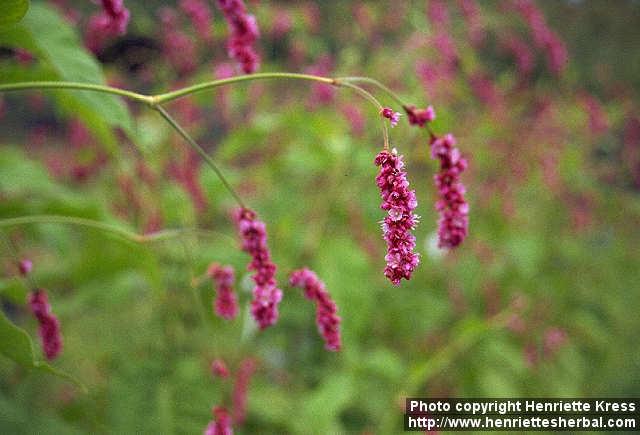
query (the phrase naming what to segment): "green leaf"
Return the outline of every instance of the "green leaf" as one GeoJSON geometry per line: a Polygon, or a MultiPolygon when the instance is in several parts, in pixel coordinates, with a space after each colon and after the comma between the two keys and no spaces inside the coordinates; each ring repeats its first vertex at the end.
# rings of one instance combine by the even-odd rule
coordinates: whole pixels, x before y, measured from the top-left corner
{"type": "Polygon", "coordinates": [[[29,8],[29,0],[3,0],[3,10],[1,15],[0,13],[0,26],[5,26],[14,24],[19,22],[24,17],[27,12],[29,8]]]}
{"type": "Polygon", "coordinates": [[[24,367],[46,372],[70,381],[86,392],[86,386],[73,376],[62,371],[42,361],[36,361],[33,347],[33,343],[27,332],[15,325],[0,310],[0,353],[24,367]]]}
{"type": "Polygon", "coordinates": [[[0,312],[0,352],[7,357],[19,364],[26,367],[32,367],[34,360],[34,354],[31,341],[27,333],[13,324],[7,318],[4,313],[0,312]]]}

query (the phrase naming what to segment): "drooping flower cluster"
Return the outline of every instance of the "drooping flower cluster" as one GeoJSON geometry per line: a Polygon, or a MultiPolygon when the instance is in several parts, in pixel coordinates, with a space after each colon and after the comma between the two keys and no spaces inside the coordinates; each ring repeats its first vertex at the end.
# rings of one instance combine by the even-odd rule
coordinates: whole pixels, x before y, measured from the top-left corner
{"type": "Polygon", "coordinates": [[[384,107],[380,112],[381,116],[390,120],[391,127],[395,127],[398,123],[401,115],[399,112],[395,112],[390,108],[384,107]]]}
{"type": "Polygon", "coordinates": [[[211,39],[211,11],[207,3],[203,0],[181,0],[179,4],[180,7],[188,17],[192,23],[197,33],[203,40],[208,41],[211,39]]]}
{"type": "Polygon", "coordinates": [[[102,11],[91,16],[88,22],[85,38],[85,42],[87,46],[91,51],[96,52],[100,51],[108,39],[117,36],[123,35],[126,31],[130,16],[129,10],[125,7],[122,0],[101,0],[102,11]]]}
{"type": "Polygon", "coordinates": [[[282,298],[282,292],[277,286],[275,278],[276,266],[271,260],[270,253],[267,243],[266,225],[256,218],[256,213],[246,208],[239,208],[234,212],[233,217],[242,241],[242,250],[250,254],[252,259],[248,266],[248,270],[256,271],[252,277],[256,285],[253,291],[253,299],[251,303],[251,312],[258,325],[262,330],[275,323],[278,317],[278,305],[282,298]]]}
{"type": "Polygon", "coordinates": [[[210,422],[204,432],[204,435],[233,435],[233,429],[231,423],[231,419],[225,407],[217,406],[212,409],[212,413],[214,417],[214,420],[210,422]]]}
{"type": "Polygon", "coordinates": [[[416,240],[410,231],[414,229],[419,219],[413,212],[417,206],[417,202],[414,190],[409,190],[409,185],[404,167],[403,157],[397,154],[397,150],[393,149],[391,153],[386,150],[381,151],[375,158],[375,164],[380,167],[380,171],[376,178],[376,183],[380,189],[382,200],[381,209],[386,210],[387,214],[382,225],[384,237],[387,243],[387,252],[385,259],[387,264],[384,271],[385,276],[395,285],[399,285],[401,278],[410,279],[413,271],[419,263],[419,254],[413,252],[416,240]]]}
{"type": "Polygon", "coordinates": [[[234,319],[238,313],[238,302],[233,287],[235,279],[234,271],[231,266],[222,266],[215,263],[209,267],[208,272],[209,277],[213,280],[216,285],[216,297],[214,303],[214,310],[217,315],[225,319],[230,320],[234,319]]]}
{"type": "Polygon", "coordinates": [[[244,73],[249,74],[255,72],[259,67],[260,59],[253,46],[259,36],[259,29],[255,17],[247,13],[243,0],[218,0],[218,4],[224,15],[227,21],[230,33],[227,43],[228,56],[237,61],[244,73]]]}
{"type": "Polygon", "coordinates": [[[341,347],[340,324],[341,319],[337,314],[337,306],[327,291],[323,282],[319,279],[315,273],[308,269],[304,268],[291,273],[290,278],[290,285],[304,289],[305,297],[316,302],[316,323],[319,331],[325,342],[326,349],[332,351],[339,351],[341,347]]]}
{"type": "Polygon", "coordinates": [[[440,160],[440,171],[434,177],[440,198],[436,203],[436,209],[440,214],[438,235],[439,239],[438,244],[439,248],[454,248],[462,242],[468,233],[468,215],[469,207],[464,197],[465,188],[460,179],[460,175],[467,167],[467,161],[460,154],[459,150],[455,146],[457,141],[450,133],[441,138],[433,138],[431,142],[431,157],[440,160]]]}
{"type": "Polygon", "coordinates": [[[39,325],[39,333],[42,343],[44,352],[47,359],[51,360],[57,357],[62,348],[62,339],[60,329],[59,321],[51,311],[51,307],[49,303],[46,291],[41,288],[29,294],[28,301],[30,308],[32,312],[38,321],[39,325]]]}

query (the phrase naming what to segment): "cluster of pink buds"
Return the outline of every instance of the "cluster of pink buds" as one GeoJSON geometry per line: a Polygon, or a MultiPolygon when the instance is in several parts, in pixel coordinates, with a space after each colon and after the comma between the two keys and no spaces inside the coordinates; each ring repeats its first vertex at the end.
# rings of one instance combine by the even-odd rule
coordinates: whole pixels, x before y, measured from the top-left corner
{"type": "Polygon", "coordinates": [[[257,71],[259,67],[260,59],[253,46],[259,36],[259,29],[254,16],[247,13],[243,0],[218,0],[218,4],[226,19],[230,30],[230,34],[227,44],[227,48],[229,56],[238,62],[243,72],[249,74],[257,71]]]}
{"type": "Polygon", "coordinates": [[[129,10],[124,7],[123,0],[101,0],[102,8],[102,12],[92,15],[89,20],[85,37],[85,42],[87,46],[91,51],[96,52],[100,51],[107,39],[118,36],[123,35],[126,31],[130,16],[129,10]]]}
{"type": "Polygon", "coordinates": [[[210,368],[211,374],[215,377],[228,378],[229,374],[229,371],[225,362],[221,359],[216,359],[212,361],[210,368]]]}
{"type": "Polygon", "coordinates": [[[337,306],[327,291],[323,282],[319,279],[315,273],[308,269],[304,268],[291,273],[290,278],[290,284],[295,287],[299,287],[304,289],[305,297],[316,302],[316,323],[319,331],[325,342],[326,349],[332,351],[339,351],[341,347],[340,324],[341,319],[337,314],[337,306]]]}
{"type": "Polygon", "coordinates": [[[233,217],[242,241],[242,250],[252,255],[252,260],[248,266],[248,270],[256,271],[252,277],[256,285],[253,291],[253,299],[251,303],[251,311],[254,318],[262,330],[275,323],[278,318],[278,305],[282,298],[282,292],[277,286],[275,278],[276,266],[271,260],[270,253],[267,243],[266,225],[256,218],[256,213],[246,208],[239,208],[234,212],[233,217]]]}
{"type": "Polygon", "coordinates": [[[18,264],[18,268],[21,276],[26,276],[31,272],[33,268],[33,264],[31,260],[27,259],[23,259],[25,260],[21,260],[18,264]]]}
{"type": "Polygon", "coordinates": [[[439,235],[438,246],[442,248],[454,248],[462,242],[468,233],[468,216],[469,206],[464,197],[465,188],[460,179],[460,175],[467,167],[467,161],[460,154],[459,150],[455,146],[456,140],[450,133],[441,138],[433,137],[431,141],[431,157],[440,160],[440,171],[434,178],[440,197],[436,204],[436,208],[440,215],[438,235],[439,235]]]}
{"type": "Polygon", "coordinates": [[[39,325],[39,331],[45,355],[47,359],[51,360],[57,357],[62,348],[62,339],[60,329],[59,321],[51,311],[51,307],[49,303],[46,291],[41,288],[29,294],[28,301],[30,308],[32,312],[38,321],[39,325]]]}
{"type": "Polygon", "coordinates": [[[214,310],[217,315],[225,319],[230,320],[234,319],[238,313],[238,302],[233,287],[235,279],[234,271],[231,266],[221,266],[215,263],[209,267],[208,272],[209,277],[213,280],[216,286],[216,296],[214,304],[214,310]]]}
{"type": "Polygon", "coordinates": [[[233,435],[233,431],[231,423],[231,419],[225,407],[217,406],[212,409],[212,413],[214,417],[214,420],[210,422],[204,432],[204,435],[233,435]]]}
{"type": "Polygon", "coordinates": [[[376,166],[380,166],[380,171],[376,178],[376,183],[380,189],[382,200],[381,209],[386,210],[387,214],[382,225],[384,236],[387,243],[387,253],[385,257],[387,265],[384,271],[385,276],[395,285],[399,285],[401,278],[410,279],[413,271],[419,263],[419,254],[413,252],[416,240],[410,231],[414,230],[419,218],[413,212],[417,206],[417,202],[414,190],[409,190],[409,185],[404,167],[403,157],[394,149],[390,152],[384,149],[376,156],[375,161],[376,166]]]}
{"type": "Polygon", "coordinates": [[[418,109],[414,106],[405,106],[403,107],[407,114],[410,125],[415,125],[420,127],[424,127],[428,122],[435,120],[435,111],[432,106],[429,106],[425,109],[418,109]]]}
{"type": "Polygon", "coordinates": [[[397,112],[395,112],[390,108],[385,107],[381,109],[380,113],[382,117],[389,119],[390,121],[391,126],[394,127],[398,124],[401,113],[397,112]]]}

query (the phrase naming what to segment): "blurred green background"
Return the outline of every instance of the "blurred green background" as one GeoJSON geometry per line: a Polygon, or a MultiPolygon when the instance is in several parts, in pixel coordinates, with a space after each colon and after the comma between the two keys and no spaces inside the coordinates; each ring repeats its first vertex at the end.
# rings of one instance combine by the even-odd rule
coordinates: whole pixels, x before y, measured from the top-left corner
{"type": "MultiPolygon", "coordinates": [[[[141,433],[201,433],[211,419],[212,405],[230,405],[235,373],[242,360],[254,359],[257,369],[249,384],[246,422],[233,427],[238,434],[401,433],[404,397],[626,397],[640,394],[640,120],[638,116],[640,3],[636,1],[541,1],[536,4],[557,40],[538,45],[524,2],[478,2],[476,12],[464,1],[288,2],[247,1],[262,32],[257,45],[263,59],[260,71],[310,72],[334,77],[363,75],[378,79],[420,108],[432,103],[437,113],[434,132],[452,132],[471,165],[463,177],[471,207],[469,238],[453,252],[437,250],[434,175],[438,165],[428,157],[428,133],[405,122],[391,130],[391,142],[406,158],[409,179],[417,192],[421,222],[416,231],[422,262],[411,280],[394,288],[383,276],[385,246],[378,223],[383,219],[373,159],[383,144],[377,110],[347,88],[333,93],[306,82],[266,81],[221,88],[166,105],[220,165],[240,194],[265,222],[283,296],[278,324],[258,333],[248,312],[252,284],[228,214],[235,204],[216,177],[153,110],[115,97],[74,91],[0,93],[0,230],[3,234],[0,300],[7,320],[30,334],[38,363],[42,359],[36,323],[24,302],[31,284],[47,289],[64,338],[64,352],[51,364],[86,386],[86,392],[66,378],[15,361],[16,332],[3,325],[0,365],[0,434],[141,433]],[[344,350],[327,353],[316,330],[314,307],[285,281],[289,271],[306,266],[316,271],[339,306],[344,350]],[[215,317],[210,306],[215,291],[203,274],[212,261],[235,266],[242,314],[230,323],[215,317]],[[171,238],[136,243],[111,232],[60,223],[2,225],[10,218],[37,215],[63,215],[98,221],[131,234],[151,234],[177,228],[200,228],[171,238]],[[212,377],[208,366],[215,357],[224,359],[233,375],[228,381],[212,377]],[[33,283],[20,280],[15,261],[26,257],[34,261],[33,283]],[[564,46],[569,60],[554,71],[552,55],[561,60],[564,46]]],[[[132,18],[125,36],[109,39],[96,54],[82,45],[88,17],[100,7],[89,2],[35,1],[19,24],[0,26],[0,84],[34,79],[102,82],[150,94],[213,79],[234,66],[225,53],[226,23],[213,1],[210,41],[197,34],[180,3],[125,0],[132,18]],[[158,16],[174,13],[179,26],[169,32],[158,16]]],[[[401,110],[385,93],[369,88],[386,105],[401,110]]]]}

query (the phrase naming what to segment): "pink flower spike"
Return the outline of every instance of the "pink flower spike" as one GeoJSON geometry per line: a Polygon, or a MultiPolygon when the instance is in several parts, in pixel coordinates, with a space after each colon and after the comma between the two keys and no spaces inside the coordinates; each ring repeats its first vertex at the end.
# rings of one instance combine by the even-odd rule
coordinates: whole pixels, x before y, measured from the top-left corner
{"type": "Polygon", "coordinates": [[[340,323],[341,319],[337,314],[337,306],[326,290],[323,282],[319,280],[316,274],[307,268],[294,271],[290,275],[290,284],[295,287],[303,288],[305,293],[305,297],[316,302],[316,323],[319,331],[325,342],[326,349],[332,351],[339,351],[341,348],[340,323]]]}
{"type": "Polygon", "coordinates": [[[48,301],[46,290],[39,289],[29,294],[28,301],[32,312],[38,321],[39,325],[39,331],[45,355],[48,360],[52,360],[57,357],[62,349],[62,340],[59,323],[56,317],[51,311],[51,307],[48,301]]]}
{"type": "Polygon", "coordinates": [[[208,274],[214,282],[216,286],[216,296],[214,304],[215,313],[219,316],[227,320],[232,320],[238,315],[238,302],[233,287],[235,276],[232,266],[223,266],[213,263],[208,270],[208,274]]]}
{"type": "Polygon", "coordinates": [[[390,108],[383,108],[380,113],[383,117],[389,119],[390,121],[391,126],[394,127],[398,124],[401,113],[397,112],[395,112],[390,108]]]}
{"type": "Polygon", "coordinates": [[[401,279],[410,279],[412,273],[419,263],[419,254],[413,252],[415,245],[415,238],[410,232],[415,229],[419,218],[413,212],[417,206],[417,202],[414,190],[409,190],[409,184],[404,167],[403,157],[398,155],[395,149],[390,152],[384,149],[375,157],[375,164],[380,167],[380,171],[375,181],[380,189],[382,200],[381,209],[386,210],[387,214],[382,225],[384,237],[387,243],[387,254],[385,258],[387,265],[384,271],[385,276],[395,285],[399,285],[401,279]]]}
{"type": "Polygon", "coordinates": [[[267,243],[266,227],[263,221],[258,220],[254,211],[244,208],[239,208],[234,212],[233,217],[242,242],[241,249],[253,257],[247,268],[254,271],[253,279],[256,285],[253,291],[253,299],[251,305],[251,312],[261,331],[276,323],[278,316],[278,305],[282,298],[282,291],[278,288],[275,278],[276,266],[271,260],[270,252],[267,243]]]}
{"type": "Polygon", "coordinates": [[[227,44],[227,48],[229,57],[237,61],[243,72],[247,74],[253,73],[259,68],[260,62],[260,58],[253,46],[259,36],[259,30],[256,19],[253,15],[248,14],[243,0],[218,0],[218,6],[222,11],[227,21],[230,34],[227,44]]]}
{"type": "Polygon", "coordinates": [[[469,206],[464,196],[466,190],[460,179],[460,175],[467,167],[467,160],[461,156],[459,150],[455,148],[456,140],[450,133],[441,138],[433,138],[431,142],[431,158],[440,160],[440,171],[434,178],[439,194],[439,199],[436,203],[436,209],[440,214],[438,234],[439,238],[438,244],[439,248],[456,248],[468,234],[468,216],[469,206]]]}

